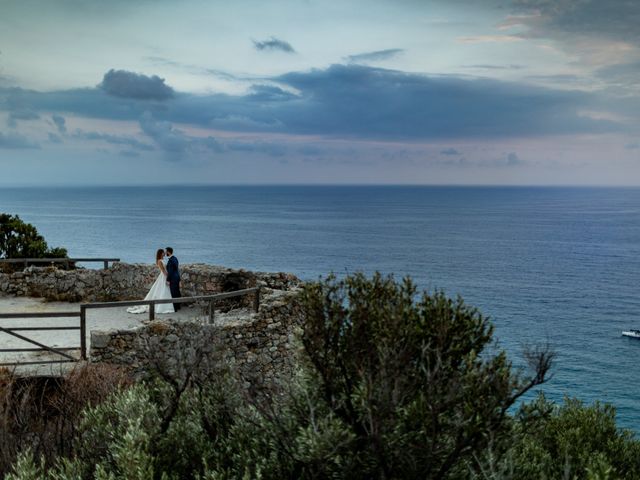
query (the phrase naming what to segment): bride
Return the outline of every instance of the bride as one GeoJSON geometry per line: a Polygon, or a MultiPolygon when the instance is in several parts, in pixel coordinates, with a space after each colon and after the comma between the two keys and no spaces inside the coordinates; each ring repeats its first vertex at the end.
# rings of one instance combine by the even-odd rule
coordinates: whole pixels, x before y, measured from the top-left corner
{"type": "MultiPolygon", "coordinates": [[[[156,264],[160,271],[159,275],[150,289],[144,300],[149,300],[168,299],[172,298],[169,286],[167,283],[167,272],[163,260],[165,253],[163,249],[158,249],[156,255],[156,264]]],[[[165,313],[174,313],[174,308],[172,303],[168,303],[164,304],[155,304],[155,312],[160,314],[165,313]]],[[[149,305],[141,305],[127,308],[127,312],[132,313],[145,313],[149,311],[149,305]]]]}

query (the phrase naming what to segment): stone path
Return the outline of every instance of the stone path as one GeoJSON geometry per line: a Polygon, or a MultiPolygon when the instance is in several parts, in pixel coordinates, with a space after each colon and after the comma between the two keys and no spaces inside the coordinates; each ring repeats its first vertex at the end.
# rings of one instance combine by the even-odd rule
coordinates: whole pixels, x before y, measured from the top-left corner
{"type": "MultiPolygon", "coordinates": [[[[87,348],[90,347],[90,330],[128,329],[138,327],[148,320],[148,313],[140,314],[129,314],[124,307],[104,309],[95,309],[87,311],[87,348]]],[[[0,296],[0,313],[10,313],[80,311],[80,303],[50,302],[37,298],[19,297],[8,297],[0,296]]],[[[51,347],[77,347],[79,351],[67,352],[75,356],[79,356],[80,339],[78,330],[62,330],[58,331],[22,331],[16,332],[51,347]]],[[[79,326],[79,317],[72,318],[16,319],[0,319],[0,326],[7,327],[30,326],[79,326]]],[[[25,361],[36,361],[42,359],[55,359],[56,355],[40,352],[20,353],[0,353],[0,362],[11,362],[19,359],[25,361]]],[[[183,307],[179,312],[171,314],[157,314],[156,319],[168,319],[185,320],[197,318],[201,318],[203,312],[197,307],[183,307]]],[[[56,373],[63,369],[69,368],[74,364],[54,364],[54,365],[18,367],[18,372],[43,374],[52,372],[56,373]]],[[[37,347],[13,336],[0,332],[0,348],[26,348],[37,347]]]]}

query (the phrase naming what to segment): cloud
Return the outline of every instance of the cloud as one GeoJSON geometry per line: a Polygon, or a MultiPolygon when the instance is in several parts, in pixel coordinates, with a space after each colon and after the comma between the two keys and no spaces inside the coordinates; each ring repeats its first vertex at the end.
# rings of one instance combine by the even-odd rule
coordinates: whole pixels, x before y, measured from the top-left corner
{"type": "Polygon", "coordinates": [[[405,49],[395,48],[393,49],[388,49],[376,51],[369,52],[353,55],[347,56],[346,59],[348,62],[355,63],[364,63],[368,62],[386,60],[397,56],[405,51],[405,49]]]}
{"type": "Polygon", "coordinates": [[[181,131],[174,128],[170,122],[166,121],[157,121],[150,113],[146,112],[141,118],[139,122],[142,131],[153,140],[162,150],[178,157],[184,153],[189,147],[190,141],[189,137],[181,131]]]}
{"type": "Polygon", "coordinates": [[[524,39],[520,37],[513,35],[480,35],[476,36],[468,36],[460,37],[456,40],[460,43],[467,44],[490,43],[511,43],[521,41],[524,39]]]}
{"type": "Polygon", "coordinates": [[[246,97],[249,99],[266,102],[288,100],[296,98],[298,96],[277,86],[271,85],[258,84],[251,86],[249,95],[246,97]]]}
{"type": "Polygon", "coordinates": [[[506,162],[508,166],[517,166],[522,164],[523,162],[522,161],[515,152],[512,152],[508,153],[506,158],[506,162]]]}
{"type": "Polygon", "coordinates": [[[547,47],[562,50],[574,57],[574,64],[582,64],[590,68],[625,63],[633,60],[637,61],[640,57],[640,2],[632,0],[512,0],[510,7],[512,13],[497,27],[502,30],[516,29],[512,35],[525,39],[549,39],[555,44],[547,47]]]}
{"type": "Polygon", "coordinates": [[[587,118],[580,115],[585,106],[596,102],[597,96],[584,92],[556,90],[488,79],[472,79],[449,76],[429,76],[357,65],[334,65],[326,69],[289,73],[275,79],[297,90],[300,98],[277,106],[272,112],[290,133],[342,135],[349,137],[400,139],[423,139],[465,137],[502,137],[615,131],[626,127],[611,120],[587,118]]]}
{"type": "Polygon", "coordinates": [[[63,142],[62,138],[58,135],[53,133],[48,133],[48,139],[50,143],[59,144],[63,143],[63,142]]]}
{"type": "Polygon", "coordinates": [[[640,61],[612,65],[600,68],[595,73],[596,77],[607,82],[607,83],[620,86],[626,88],[631,88],[637,91],[640,91],[640,84],[639,80],[640,76],[640,61]]]}
{"type": "Polygon", "coordinates": [[[459,155],[461,154],[459,151],[454,148],[447,148],[440,151],[441,156],[442,155],[459,155]]]}
{"type": "Polygon", "coordinates": [[[583,80],[588,82],[588,80],[581,76],[572,74],[551,74],[549,75],[528,75],[526,78],[530,80],[554,83],[571,84],[575,85],[581,83],[583,80]]]}
{"type": "Polygon", "coordinates": [[[35,112],[31,110],[25,109],[18,110],[11,111],[7,120],[7,125],[11,128],[17,128],[17,123],[19,120],[22,121],[35,120],[41,117],[35,112]]]}
{"type": "Polygon", "coordinates": [[[617,98],[603,92],[571,91],[489,79],[449,76],[431,76],[354,64],[347,64],[306,71],[292,72],[262,80],[243,95],[218,94],[194,95],[182,93],[169,102],[160,104],[109,95],[97,88],[47,92],[0,88],[0,110],[7,97],[14,98],[27,108],[37,112],[65,111],[79,117],[139,121],[143,132],[165,151],[184,152],[190,149],[191,142],[174,124],[185,124],[236,132],[314,135],[347,138],[416,141],[470,137],[497,138],[586,133],[630,132],[640,123],[640,103],[637,98],[617,98]],[[583,114],[590,111],[610,113],[596,117],[583,114]]]}
{"type": "Polygon", "coordinates": [[[257,50],[261,51],[272,50],[280,51],[291,54],[296,53],[294,48],[292,47],[290,43],[272,36],[268,39],[263,41],[259,41],[253,40],[254,46],[257,50]]]}
{"type": "Polygon", "coordinates": [[[520,70],[526,68],[522,65],[513,64],[505,65],[478,64],[476,65],[463,65],[463,68],[475,69],[496,70],[520,70]]]}
{"type": "Polygon", "coordinates": [[[39,149],[40,147],[38,143],[29,139],[26,137],[20,134],[12,132],[5,134],[0,131],[0,148],[7,149],[39,149]]]}
{"type": "Polygon", "coordinates": [[[173,126],[170,122],[157,120],[147,111],[140,120],[140,125],[144,133],[153,139],[160,149],[164,151],[170,160],[181,160],[187,153],[194,154],[219,154],[227,152],[254,153],[265,154],[272,157],[282,157],[286,154],[287,148],[284,144],[259,140],[227,140],[223,142],[211,136],[205,137],[199,137],[191,136],[173,126]]]}
{"type": "Polygon", "coordinates": [[[129,98],[141,100],[166,100],[174,97],[174,90],[169,86],[165,84],[165,80],[155,75],[149,77],[145,75],[123,70],[118,70],[110,69],[104,76],[103,81],[98,86],[108,94],[124,98],[129,98]]]}
{"type": "Polygon", "coordinates": [[[255,153],[262,153],[274,157],[282,157],[287,153],[287,148],[283,145],[271,142],[260,141],[246,142],[231,141],[225,144],[225,148],[230,151],[248,152],[255,153]]]}
{"type": "Polygon", "coordinates": [[[298,153],[300,153],[307,156],[317,156],[322,154],[325,153],[325,149],[323,149],[315,145],[305,144],[297,149],[298,153]]]}
{"type": "Polygon", "coordinates": [[[521,25],[529,28],[528,35],[535,37],[548,37],[564,39],[569,35],[575,36],[598,37],[640,45],[640,3],[636,1],[622,0],[580,0],[512,0],[512,6],[517,14],[508,18],[501,26],[508,27],[521,25]]]}
{"type": "Polygon", "coordinates": [[[628,150],[633,150],[640,149],[640,143],[636,142],[628,144],[623,147],[628,150]]]}
{"type": "Polygon", "coordinates": [[[53,115],[52,115],[51,119],[54,123],[59,133],[64,134],[67,132],[66,123],[66,119],[62,116],[55,114],[53,115]]]}
{"type": "Polygon", "coordinates": [[[154,150],[153,146],[144,143],[130,136],[125,136],[89,131],[84,131],[80,129],[77,129],[73,132],[72,137],[78,139],[92,141],[104,141],[104,142],[116,145],[126,145],[137,150],[148,151],[154,150]]]}
{"type": "Polygon", "coordinates": [[[135,158],[140,157],[140,153],[136,151],[132,150],[121,150],[119,153],[119,155],[124,157],[131,158],[135,158]]]}

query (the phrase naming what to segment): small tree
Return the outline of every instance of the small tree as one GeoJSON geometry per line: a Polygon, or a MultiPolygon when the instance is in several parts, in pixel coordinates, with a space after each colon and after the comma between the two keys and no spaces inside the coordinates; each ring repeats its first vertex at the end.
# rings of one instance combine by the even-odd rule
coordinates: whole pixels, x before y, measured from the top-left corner
{"type": "Polygon", "coordinates": [[[360,478],[459,478],[474,468],[474,460],[487,446],[493,437],[503,436],[510,428],[509,408],[529,389],[544,382],[554,356],[546,350],[528,355],[534,374],[528,379],[514,373],[504,352],[490,353],[485,350],[492,342],[493,327],[476,309],[466,306],[460,297],[454,301],[441,293],[416,295],[416,288],[409,278],[400,283],[376,273],[370,280],[360,273],[339,281],[333,278],[306,286],[303,298],[307,316],[303,336],[305,351],[317,375],[319,391],[324,402],[354,440],[349,448],[360,478]]]}
{"type": "Polygon", "coordinates": [[[16,215],[3,214],[0,214],[0,258],[67,258],[67,250],[61,247],[53,248],[49,248],[43,236],[39,234],[36,228],[32,225],[24,222],[16,215]]]}

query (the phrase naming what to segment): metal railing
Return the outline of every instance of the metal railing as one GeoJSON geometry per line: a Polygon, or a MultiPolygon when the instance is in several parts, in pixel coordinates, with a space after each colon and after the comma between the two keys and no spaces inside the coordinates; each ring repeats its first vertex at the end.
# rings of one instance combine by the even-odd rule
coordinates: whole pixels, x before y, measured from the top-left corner
{"type": "Polygon", "coordinates": [[[80,360],[86,360],[87,356],[86,339],[86,318],[82,317],[80,312],[49,312],[27,313],[0,313],[0,319],[19,319],[80,318],[80,326],[32,326],[6,327],[0,326],[0,333],[4,333],[36,346],[39,348],[0,348],[0,353],[43,352],[49,352],[57,355],[63,358],[50,360],[28,361],[0,362],[0,366],[10,366],[43,364],[76,362],[80,360]],[[63,330],[80,330],[80,347],[52,347],[30,338],[15,332],[22,331],[60,331],[63,330]],[[76,351],[80,349],[80,358],[75,357],[65,352],[76,351]]]}
{"type": "Polygon", "coordinates": [[[64,264],[68,268],[70,264],[81,263],[98,263],[102,262],[105,270],[109,268],[109,263],[119,262],[120,258],[11,258],[7,259],[0,259],[0,264],[4,263],[7,264],[17,264],[24,263],[25,268],[30,264],[53,264],[57,263],[64,264]]]}
{"type": "Polygon", "coordinates": [[[230,298],[248,295],[248,294],[255,293],[253,304],[254,311],[258,313],[260,302],[260,287],[254,287],[245,289],[217,294],[201,296],[185,297],[166,299],[105,302],[81,304],[80,309],[80,316],[82,321],[86,322],[86,314],[87,310],[92,309],[112,308],[121,307],[142,306],[146,305],[149,306],[149,320],[155,320],[155,306],[159,304],[175,304],[205,302],[209,302],[209,322],[212,323],[214,318],[213,304],[217,301],[230,298]]]}
{"type": "Polygon", "coordinates": [[[215,302],[226,299],[248,295],[254,293],[253,310],[258,313],[260,302],[260,287],[254,287],[236,291],[210,295],[154,300],[141,300],[91,303],[81,304],[79,312],[49,312],[27,313],[0,313],[0,319],[65,318],[80,317],[80,326],[56,326],[52,327],[38,326],[0,327],[0,333],[4,333],[34,345],[40,348],[0,348],[0,353],[38,352],[45,351],[60,355],[62,359],[33,361],[20,361],[0,363],[0,366],[11,366],[74,362],[87,359],[86,325],[87,321],[87,311],[93,309],[115,308],[145,305],[149,306],[149,320],[155,320],[155,306],[159,304],[174,304],[208,302],[208,311],[209,323],[213,323],[214,317],[214,311],[213,306],[215,302]],[[78,350],[78,347],[52,347],[15,332],[22,331],[60,331],[63,330],[80,330],[80,358],[76,358],[66,352],[78,350]]]}

